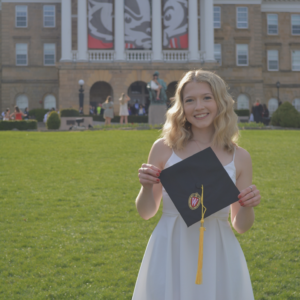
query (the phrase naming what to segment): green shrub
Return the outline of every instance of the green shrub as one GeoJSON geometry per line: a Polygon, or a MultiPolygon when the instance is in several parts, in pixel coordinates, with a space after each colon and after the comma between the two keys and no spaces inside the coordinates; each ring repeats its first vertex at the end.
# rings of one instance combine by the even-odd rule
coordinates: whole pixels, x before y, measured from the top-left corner
{"type": "Polygon", "coordinates": [[[46,125],[48,129],[59,129],[61,124],[61,121],[59,116],[57,112],[53,111],[49,114],[49,115],[47,119],[46,125]]]}
{"type": "Polygon", "coordinates": [[[29,114],[30,118],[37,120],[39,122],[43,122],[44,115],[49,111],[49,109],[37,108],[38,109],[33,109],[29,111],[29,114]]]}
{"type": "Polygon", "coordinates": [[[235,113],[238,114],[236,115],[241,117],[244,116],[250,116],[250,110],[248,109],[238,109],[240,110],[235,110],[235,113]]]}
{"type": "Polygon", "coordinates": [[[284,103],[280,105],[278,109],[272,114],[271,121],[271,125],[285,127],[291,127],[296,128],[300,127],[300,113],[294,108],[292,104],[288,102],[284,102],[284,103]]]}
{"type": "Polygon", "coordinates": [[[10,130],[14,129],[23,130],[36,130],[37,128],[37,121],[35,120],[23,120],[17,121],[13,120],[15,121],[0,121],[0,130],[10,130]]]}
{"type": "Polygon", "coordinates": [[[60,113],[60,116],[63,117],[76,117],[80,116],[79,111],[78,111],[74,109],[62,109],[60,113]]]}
{"type": "MultiPolygon", "coordinates": [[[[132,116],[128,116],[128,123],[148,123],[148,116],[140,116],[130,115],[132,116]]],[[[102,115],[98,116],[93,116],[93,121],[105,122],[103,121],[105,121],[102,115]]],[[[110,121],[114,123],[119,123],[120,121],[120,116],[116,116],[110,121]]]]}

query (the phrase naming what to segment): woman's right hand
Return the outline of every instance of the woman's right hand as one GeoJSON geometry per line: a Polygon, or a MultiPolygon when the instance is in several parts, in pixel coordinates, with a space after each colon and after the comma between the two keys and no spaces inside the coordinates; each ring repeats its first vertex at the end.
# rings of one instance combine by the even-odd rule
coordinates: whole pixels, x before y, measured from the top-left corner
{"type": "Polygon", "coordinates": [[[155,184],[159,184],[160,183],[160,179],[158,177],[160,176],[161,170],[153,165],[149,164],[142,164],[141,168],[139,170],[138,174],[140,183],[144,186],[142,187],[152,187],[154,183],[155,184]]]}

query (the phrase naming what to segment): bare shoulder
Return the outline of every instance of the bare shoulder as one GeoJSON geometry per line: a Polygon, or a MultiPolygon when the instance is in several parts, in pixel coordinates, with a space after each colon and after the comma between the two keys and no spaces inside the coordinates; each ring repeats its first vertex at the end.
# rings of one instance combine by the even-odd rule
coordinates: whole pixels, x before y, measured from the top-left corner
{"type": "Polygon", "coordinates": [[[235,167],[236,166],[237,171],[237,175],[242,174],[240,173],[244,170],[252,170],[252,161],[249,152],[241,147],[236,146],[235,167]]]}
{"type": "Polygon", "coordinates": [[[165,140],[162,138],[157,140],[156,140],[153,145],[150,152],[148,162],[156,166],[162,170],[164,167],[167,161],[171,155],[172,153],[172,149],[168,146],[165,144],[165,140]]]}

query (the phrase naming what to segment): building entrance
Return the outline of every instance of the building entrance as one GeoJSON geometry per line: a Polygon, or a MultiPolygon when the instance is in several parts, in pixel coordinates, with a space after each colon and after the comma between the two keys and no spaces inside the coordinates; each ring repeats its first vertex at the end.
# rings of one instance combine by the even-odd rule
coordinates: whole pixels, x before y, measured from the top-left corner
{"type": "Polygon", "coordinates": [[[106,99],[109,95],[113,97],[113,91],[111,85],[108,83],[103,81],[99,81],[95,83],[94,83],[91,88],[90,91],[90,105],[94,107],[97,107],[99,103],[104,103],[106,99]]]}
{"type": "Polygon", "coordinates": [[[143,105],[147,113],[150,100],[149,102],[149,94],[146,83],[142,81],[135,81],[137,82],[133,82],[128,89],[128,95],[130,98],[129,104],[130,106],[134,106],[137,103],[143,105]]]}

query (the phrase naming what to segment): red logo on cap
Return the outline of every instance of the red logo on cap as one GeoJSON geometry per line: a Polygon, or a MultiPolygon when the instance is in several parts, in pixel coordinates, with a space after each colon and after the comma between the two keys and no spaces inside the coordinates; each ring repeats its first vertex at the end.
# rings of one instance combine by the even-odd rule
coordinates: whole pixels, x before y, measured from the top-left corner
{"type": "Polygon", "coordinates": [[[191,205],[193,208],[196,207],[199,201],[199,198],[195,197],[192,197],[191,201],[191,205]]]}
{"type": "Polygon", "coordinates": [[[190,209],[193,210],[197,209],[200,205],[200,200],[201,198],[199,194],[198,193],[195,193],[191,194],[189,198],[188,203],[190,209]]]}

